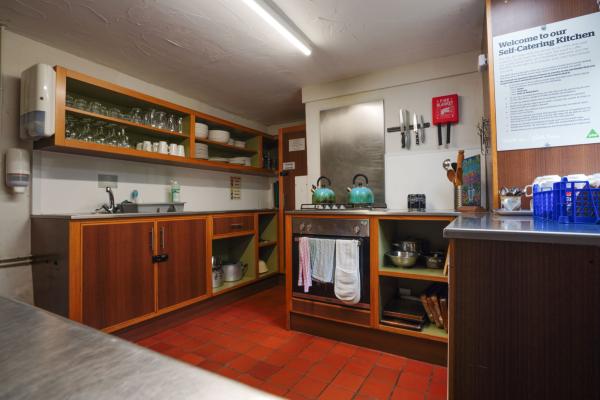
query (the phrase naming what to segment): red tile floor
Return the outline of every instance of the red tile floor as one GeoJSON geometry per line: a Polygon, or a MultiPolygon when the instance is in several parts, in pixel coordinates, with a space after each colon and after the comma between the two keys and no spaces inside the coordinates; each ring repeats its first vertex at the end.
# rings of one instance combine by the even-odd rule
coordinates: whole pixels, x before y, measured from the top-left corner
{"type": "Polygon", "coordinates": [[[199,316],[180,325],[138,341],[139,344],[164,354],[280,396],[292,399],[368,399],[437,400],[446,398],[446,368],[389,354],[285,329],[284,289],[281,285],[199,316]]]}

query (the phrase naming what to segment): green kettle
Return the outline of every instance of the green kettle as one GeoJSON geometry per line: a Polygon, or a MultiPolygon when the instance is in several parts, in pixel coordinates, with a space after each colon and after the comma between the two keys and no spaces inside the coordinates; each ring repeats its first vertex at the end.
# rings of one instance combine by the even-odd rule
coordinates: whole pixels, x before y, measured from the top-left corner
{"type": "Polygon", "coordinates": [[[351,204],[370,204],[374,203],[374,195],[372,191],[368,186],[368,179],[366,175],[362,174],[356,174],[353,179],[353,188],[348,187],[348,202],[351,204]],[[361,177],[364,178],[364,187],[362,182],[357,182],[357,178],[361,177]]]}
{"type": "Polygon", "coordinates": [[[331,204],[335,203],[336,198],[335,193],[330,187],[331,183],[330,179],[324,176],[320,176],[317,180],[316,185],[312,185],[312,190],[311,188],[312,196],[312,204],[331,204]],[[322,185],[320,181],[325,181],[327,182],[326,186],[322,185]]]}

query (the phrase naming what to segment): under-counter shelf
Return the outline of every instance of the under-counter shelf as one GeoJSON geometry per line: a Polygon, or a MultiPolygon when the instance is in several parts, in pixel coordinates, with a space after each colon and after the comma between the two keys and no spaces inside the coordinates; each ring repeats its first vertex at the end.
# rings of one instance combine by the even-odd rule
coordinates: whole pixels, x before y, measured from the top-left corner
{"type": "Polygon", "coordinates": [[[443,269],[433,269],[421,266],[417,266],[410,268],[405,268],[385,266],[380,266],[378,272],[380,276],[384,276],[400,278],[419,280],[441,282],[448,283],[448,276],[443,274],[443,269]]]}
{"type": "Polygon", "coordinates": [[[249,276],[247,273],[243,278],[237,281],[233,282],[224,282],[223,285],[217,288],[213,288],[213,295],[216,295],[224,293],[239,287],[247,285],[257,280],[256,276],[249,276]]]}
{"type": "Polygon", "coordinates": [[[380,323],[378,329],[389,332],[430,340],[446,343],[448,342],[448,335],[444,329],[441,329],[435,326],[435,324],[429,323],[420,331],[415,331],[396,327],[387,325],[380,323]]]}

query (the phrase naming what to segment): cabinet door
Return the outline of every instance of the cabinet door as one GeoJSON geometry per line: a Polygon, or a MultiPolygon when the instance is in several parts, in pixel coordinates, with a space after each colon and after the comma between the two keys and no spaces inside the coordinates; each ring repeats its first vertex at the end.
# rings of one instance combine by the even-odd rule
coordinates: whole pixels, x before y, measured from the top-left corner
{"type": "Polygon", "coordinates": [[[133,222],[127,223],[88,225],[82,226],[82,295],[83,323],[99,329],[107,327],[144,315],[154,312],[154,265],[152,259],[153,234],[154,222],[133,222]]]}
{"type": "Polygon", "coordinates": [[[206,219],[201,219],[188,220],[164,221],[158,222],[159,239],[158,244],[158,253],[168,255],[167,261],[158,263],[158,308],[161,309],[207,294],[206,263],[206,219]]]}

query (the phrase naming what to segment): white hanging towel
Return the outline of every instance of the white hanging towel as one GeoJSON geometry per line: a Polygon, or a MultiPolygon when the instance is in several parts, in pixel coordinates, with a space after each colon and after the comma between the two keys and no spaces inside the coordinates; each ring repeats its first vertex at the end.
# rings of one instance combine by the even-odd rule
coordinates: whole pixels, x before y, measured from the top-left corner
{"type": "Polygon", "coordinates": [[[336,241],[333,239],[329,239],[309,238],[310,254],[310,261],[312,272],[312,279],[326,283],[333,283],[334,267],[334,259],[335,245],[336,241]]]}
{"type": "Polygon", "coordinates": [[[336,240],[335,259],[335,272],[334,291],[337,298],[342,301],[349,304],[355,304],[360,301],[361,293],[361,287],[359,261],[359,240],[336,240]]]}

